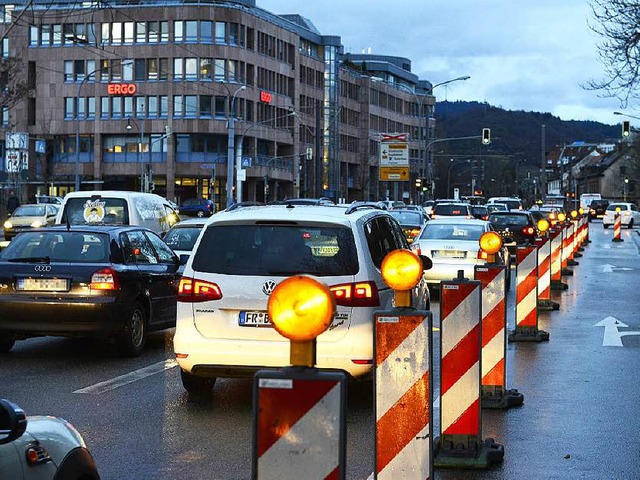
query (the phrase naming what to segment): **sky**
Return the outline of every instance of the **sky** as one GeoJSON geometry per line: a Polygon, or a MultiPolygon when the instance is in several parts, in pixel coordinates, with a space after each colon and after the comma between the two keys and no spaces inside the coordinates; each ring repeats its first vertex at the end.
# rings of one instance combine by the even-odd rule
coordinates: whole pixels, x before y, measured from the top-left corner
{"type": "MultiPolygon", "coordinates": [[[[434,91],[437,100],[459,100],[484,102],[509,110],[548,112],[565,120],[591,120],[609,124],[619,124],[624,117],[612,115],[622,107],[617,99],[603,97],[601,93],[583,88],[590,80],[602,80],[604,71],[595,47],[602,40],[591,29],[592,19],[588,0],[315,0],[257,0],[257,6],[276,14],[297,13],[309,19],[323,35],[340,36],[345,53],[369,53],[406,57],[412,61],[412,72],[434,84],[469,74],[471,79],[437,87],[434,91]]],[[[640,113],[627,110],[632,116],[640,113]]]]}

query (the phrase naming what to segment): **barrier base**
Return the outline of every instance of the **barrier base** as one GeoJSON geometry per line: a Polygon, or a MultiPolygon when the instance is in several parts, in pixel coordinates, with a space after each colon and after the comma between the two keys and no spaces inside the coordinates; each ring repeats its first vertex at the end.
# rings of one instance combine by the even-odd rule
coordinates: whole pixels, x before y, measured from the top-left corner
{"type": "Polygon", "coordinates": [[[506,409],[511,407],[520,406],[524,403],[524,395],[516,389],[503,390],[502,387],[482,386],[481,408],[489,409],[506,409]]]}
{"type": "MultiPolygon", "coordinates": [[[[585,248],[582,246],[581,246],[577,248],[578,252],[584,252],[585,248]]],[[[585,243],[584,241],[583,243],[585,243]]]]}
{"type": "Polygon", "coordinates": [[[579,265],[579,262],[576,261],[572,259],[568,259],[567,264],[569,266],[574,266],[579,265]]]}
{"type": "Polygon", "coordinates": [[[488,438],[483,441],[479,449],[453,448],[443,448],[440,444],[440,437],[435,440],[433,464],[435,468],[457,468],[480,469],[486,469],[490,467],[494,464],[502,462],[504,458],[504,446],[496,443],[493,438],[488,438]]]}
{"type": "Polygon", "coordinates": [[[613,238],[612,241],[615,242],[622,242],[625,241],[621,238],[613,238]]]}
{"type": "Polygon", "coordinates": [[[583,256],[581,253],[577,253],[581,250],[579,249],[578,248],[578,252],[574,253],[574,258],[579,258],[583,256]]]}
{"type": "Polygon", "coordinates": [[[536,329],[528,328],[527,329],[523,328],[519,329],[517,328],[508,335],[508,342],[540,342],[549,340],[549,333],[545,331],[536,329]]]}
{"type": "Polygon", "coordinates": [[[561,271],[561,275],[564,276],[573,276],[573,271],[567,268],[563,268],[561,271]]]}
{"type": "Polygon", "coordinates": [[[550,286],[551,290],[556,291],[567,290],[569,286],[565,283],[559,280],[552,280],[550,286]]]}
{"type": "MultiPolygon", "coordinates": [[[[550,311],[559,310],[560,306],[559,303],[549,300],[545,299],[541,300],[539,299],[537,303],[537,309],[539,310],[546,311],[550,311]]],[[[563,284],[564,285],[568,286],[569,285],[563,284]]]]}

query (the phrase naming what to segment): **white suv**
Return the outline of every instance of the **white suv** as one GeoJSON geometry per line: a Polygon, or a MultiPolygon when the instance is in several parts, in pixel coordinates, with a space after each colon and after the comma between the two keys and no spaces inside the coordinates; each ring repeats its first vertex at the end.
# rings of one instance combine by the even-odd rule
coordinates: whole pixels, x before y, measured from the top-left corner
{"type": "MultiPolygon", "coordinates": [[[[338,206],[272,205],[246,208],[220,213],[208,220],[195,245],[179,287],[174,349],[186,391],[201,393],[210,391],[217,377],[250,377],[260,368],[288,366],[289,362],[289,342],[271,326],[266,311],[268,297],[277,284],[289,276],[302,273],[312,275],[328,285],[336,298],[336,313],[331,325],[317,340],[317,367],[342,370],[354,377],[363,377],[371,373],[373,356],[373,311],[392,307],[394,293],[382,280],[380,269],[383,258],[393,250],[410,248],[398,222],[387,212],[364,205],[338,206]]],[[[424,280],[413,290],[413,305],[421,309],[430,308],[428,288],[424,280]]]]}

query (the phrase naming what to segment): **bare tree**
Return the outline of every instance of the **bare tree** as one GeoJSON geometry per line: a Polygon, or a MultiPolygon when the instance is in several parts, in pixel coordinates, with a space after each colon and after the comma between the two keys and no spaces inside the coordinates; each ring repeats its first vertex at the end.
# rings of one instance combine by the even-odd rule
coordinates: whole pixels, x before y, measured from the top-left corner
{"type": "Polygon", "coordinates": [[[0,108],[10,108],[27,95],[29,90],[29,86],[23,71],[23,64],[18,58],[2,58],[0,61],[0,108]]]}
{"type": "Polygon", "coordinates": [[[591,0],[591,9],[595,24],[590,28],[603,39],[597,46],[598,55],[605,69],[605,77],[601,80],[590,80],[585,88],[604,92],[604,96],[618,98],[622,107],[626,107],[630,101],[640,98],[636,91],[640,83],[640,1],[632,0],[591,0]]]}

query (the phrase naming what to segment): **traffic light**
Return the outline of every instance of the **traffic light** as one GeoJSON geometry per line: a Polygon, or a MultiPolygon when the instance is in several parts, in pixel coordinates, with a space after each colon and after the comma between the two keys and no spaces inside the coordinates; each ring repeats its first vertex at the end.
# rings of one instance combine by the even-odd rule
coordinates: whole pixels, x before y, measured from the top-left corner
{"type": "Polygon", "coordinates": [[[624,137],[628,137],[630,134],[630,121],[623,121],[622,128],[622,136],[624,137]]]}
{"type": "Polygon", "coordinates": [[[483,128],[482,131],[482,144],[487,145],[491,143],[490,128],[483,128]]]}
{"type": "Polygon", "coordinates": [[[629,178],[630,177],[626,176],[624,178],[624,183],[627,184],[629,183],[629,178]]]}
{"type": "Polygon", "coordinates": [[[421,189],[422,185],[422,178],[419,178],[419,177],[415,179],[415,186],[417,189],[421,189]]]}

